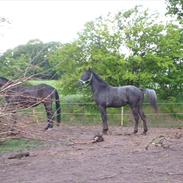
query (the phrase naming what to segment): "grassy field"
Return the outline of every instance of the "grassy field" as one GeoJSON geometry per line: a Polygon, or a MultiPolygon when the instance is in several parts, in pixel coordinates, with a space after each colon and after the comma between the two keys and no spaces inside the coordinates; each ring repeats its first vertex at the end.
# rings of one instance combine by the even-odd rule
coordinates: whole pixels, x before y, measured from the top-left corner
{"type": "Polygon", "coordinates": [[[10,152],[18,151],[22,150],[21,151],[30,149],[35,148],[43,144],[41,141],[37,140],[30,139],[20,138],[12,138],[14,139],[9,139],[5,141],[0,143],[0,155],[1,153],[10,152]]]}

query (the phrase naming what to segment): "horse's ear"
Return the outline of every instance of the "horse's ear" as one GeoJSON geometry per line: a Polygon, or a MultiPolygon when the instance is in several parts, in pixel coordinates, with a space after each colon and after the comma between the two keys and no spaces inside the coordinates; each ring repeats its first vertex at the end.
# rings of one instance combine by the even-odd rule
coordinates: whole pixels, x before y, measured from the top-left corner
{"type": "Polygon", "coordinates": [[[91,72],[92,70],[91,66],[87,66],[89,67],[86,67],[86,71],[87,71],[91,72]]]}
{"type": "Polygon", "coordinates": [[[93,72],[93,70],[91,66],[90,68],[89,66],[88,71],[93,72]]]}

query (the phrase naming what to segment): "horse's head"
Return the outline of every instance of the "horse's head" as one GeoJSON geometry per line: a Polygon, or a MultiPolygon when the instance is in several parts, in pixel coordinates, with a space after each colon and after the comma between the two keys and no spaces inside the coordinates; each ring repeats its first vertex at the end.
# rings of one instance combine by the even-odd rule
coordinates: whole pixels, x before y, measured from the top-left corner
{"type": "Polygon", "coordinates": [[[9,80],[3,77],[0,77],[0,87],[1,87],[6,84],[9,80]]]}
{"type": "Polygon", "coordinates": [[[91,70],[92,69],[88,69],[88,71],[87,69],[81,77],[80,82],[82,85],[89,84],[91,83],[93,76],[93,74],[91,70]]]}

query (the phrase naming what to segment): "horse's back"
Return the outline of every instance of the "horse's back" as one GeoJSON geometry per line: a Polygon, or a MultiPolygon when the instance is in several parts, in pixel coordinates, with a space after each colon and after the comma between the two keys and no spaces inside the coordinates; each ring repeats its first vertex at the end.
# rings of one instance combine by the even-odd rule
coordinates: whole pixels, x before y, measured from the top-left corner
{"type": "Polygon", "coordinates": [[[135,104],[133,103],[137,104],[135,103],[140,102],[143,100],[144,96],[143,92],[142,91],[142,90],[135,86],[131,85],[129,85],[121,87],[121,90],[125,90],[127,98],[128,98],[128,103],[131,105],[135,104]]]}
{"type": "Polygon", "coordinates": [[[20,91],[31,92],[36,91],[34,92],[40,91],[42,91],[53,92],[51,91],[55,90],[55,88],[49,85],[45,84],[41,84],[33,86],[22,87],[21,86],[20,91]]]}
{"type": "Polygon", "coordinates": [[[125,92],[124,91],[129,94],[140,94],[141,92],[141,90],[137,87],[133,85],[125,85],[127,86],[122,86],[118,87],[120,91],[121,89],[121,92],[125,92]]]}
{"type": "Polygon", "coordinates": [[[37,96],[38,97],[42,98],[50,96],[50,97],[54,95],[55,93],[56,88],[55,90],[55,88],[49,85],[45,84],[38,84],[40,85],[30,86],[32,87],[28,87],[23,91],[26,92],[27,92],[31,95],[32,94],[37,96]]]}
{"type": "Polygon", "coordinates": [[[128,104],[128,88],[127,86],[117,87],[109,86],[106,91],[106,92],[102,92],[103,93],[100,95],[104,95],[104,93],[105,93],[106,96],[105,97],[106,106],[111,107],[120,107],[125,105],[128,104]]]}
{"type": "Polygon", "coordinates": [[[125,86],[115,87],[111,87],[111,92],[110,92],[113,96],[113,100],[116,100],[112,103],[118,103],[118,105],[132,104],[143,99],[143,93],[140,89],[135,86],[131,85],[127,85],[125,86]]]}
{"type": "Polygon", "coordinates": [[[9,96],[6,97],[8,102],[15,103],[21,103],[29,105],[33,105],[34,103],[38,103],[44,99],[50,100],[54,97],[55,93],[55,88],[52,87],[52,86],[45,84],[38,84],[40,85],[30,86],[20,86],[15,88],[10,91],[9,92],[9,96]]]}
{"type": "Polygon", "coordinates": [[[141,90],[135,86],[131,85],[127,85],[125,86],[113,87],[112,86],[110,90],[112,90],[114,94],[115,92],[116,94],[117,95],[126,95],[127,96],[132,95],[136,95],[141,93],[141,90]]]}

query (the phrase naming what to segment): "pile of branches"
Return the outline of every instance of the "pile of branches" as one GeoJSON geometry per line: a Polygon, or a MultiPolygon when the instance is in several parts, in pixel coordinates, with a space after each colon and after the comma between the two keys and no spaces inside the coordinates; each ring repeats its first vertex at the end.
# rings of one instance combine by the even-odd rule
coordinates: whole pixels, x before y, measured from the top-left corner
{"type": "Polygon", "coordinates": [[[12,108],[7,105],[5,101],[5,98],[7,95],[6,91],[11,88],[19,85],[28,80],[30,78],[22,78],[15,81],[11,84],[8,83],[8,84],[0,88],[0,142],[3,138],[4,139],[9,136],[14,134],[12,128],[14,124],[13,124],[15,120],[12,114],[16,112],[17,109],[16,108],[12,108]]]}

